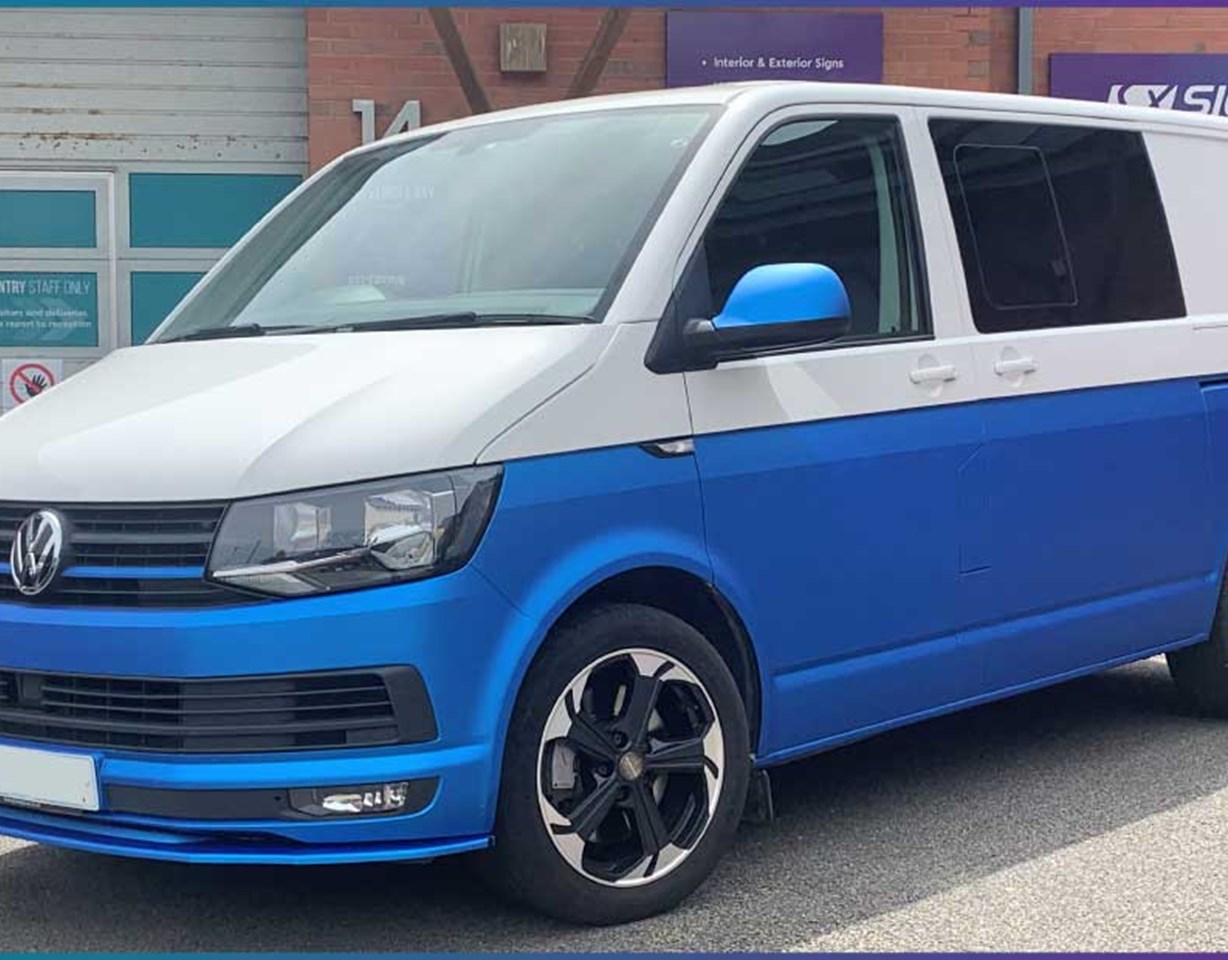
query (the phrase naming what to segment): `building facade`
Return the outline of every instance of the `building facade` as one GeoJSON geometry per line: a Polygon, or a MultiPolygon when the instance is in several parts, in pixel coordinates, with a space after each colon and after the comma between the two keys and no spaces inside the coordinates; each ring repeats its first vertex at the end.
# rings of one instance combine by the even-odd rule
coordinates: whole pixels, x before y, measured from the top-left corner
{"type": "MultiPolygon", "coordinates": [[[[604,10],[579,8],[395,9],[318,8],[307,11],[310,164],[315,167],[361,141],[361,116],[355,113],[354,100],[374,103],[374,129],[381,134],[395,123],[407,100],[419,103],[422,124],[479,112],[575,95],[655,88],[667,85],[667,23],[674,14],[663,9],[604,10]],[[501,28],[508,24],[536,24],[545,28],[544,70],[501,69],[501,28]]],[[[1211,8],[1040,8],[1021,14],[1019,9],[982,7],[886,8],[878,11],[858,7],[847,13],[882,18],[882,82],[998,92],[1021,92],[1019,50],[1030,51],[1031,70],[1023,69],[1024,92],[1048,94],[1050,56],[1055,53],[1174,54],[1228,54],[1228,10],[1211,8]]],[[[808,8],[803,15],[815,20],[815,44],[823,45],[823,21],[833,10],[808,8]]]]}

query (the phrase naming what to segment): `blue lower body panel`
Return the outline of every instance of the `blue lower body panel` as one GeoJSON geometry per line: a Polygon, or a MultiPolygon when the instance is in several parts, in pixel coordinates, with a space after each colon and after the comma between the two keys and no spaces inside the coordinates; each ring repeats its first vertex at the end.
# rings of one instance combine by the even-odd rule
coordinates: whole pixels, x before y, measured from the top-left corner
{"type": "MultiPolygon", "coordinates": [[[[87,850],[184,861],[302,863],[425,858],[482,848],[493,832],[504,738],[520,683],[548,627],[585,591],[627,570],[667,566],[714,585],[738,612],[754,644],[764,701],[757,756],[772,763],[895,725],[1201,639],[1215,609],[1220,563],[1197,509],[1208,501],[1199,422],[1177,392],[1180,431],[1162,423],[1142,432],[1167,436],[1170,457],[1143,472],[1143,487],[1101,495],[1096,482],[1074,487],[1007,444],[989,449],[980,408],[965,405],[698,438],[695,458],[659,458],[633,446],[508,463],[498,508],[470,565],[443,577],[345,594],[191,610],[115,609],[0,603],[0,671],[186,681],[408,666],[418,671],[431,701],[438,736],[420,743],[242,754],[169,754],[121,748],[47,745],[0,734],[0,742],[91,756],[99,777],[101,810],[72,815],[0,804],[0,833],[87,850]],[[229,820],[128,814],[109,798],[115,789],[189,795],[212,791],[280,791],[430,780],[430,798],[410,813],[349,818],[272,816],[229,820]],[[1043,521],[1029,487],[1045,493],[1070,529],[1043,521]],[[1028,490],[1001,479],[1016,460],[1034,470],[1028,490]],[[1025,532],[1008,537],[1017,514],[1025,532]]],[[[1136,428],[1097,437],[1096,453],[1126,468],[1136,428]]],[[[1058,444],[1060,429],[1029,442],[1058,444]]],[[[1098,466],[1079,475],[1100,480],[1098,466]]]]}
{"type": "Polygon", "coordinates": [[[436,739],[398,745],[233,754],[145,752],[117,747],[66,746],[20,739],[24,734],[0,732],[0,743],[91,755],[98,771],[102,809],[95,814],[57,814],[0,804],[0,833],[97,851],[189,861],[299,863],[426,858],[485,847],[493,831],[504,739],[520,682],[551,623],[589,586],[627,569],[661,564],[708,576],[697,478],[691,458],[658,458],[633,445],[506,464],[498,508],[472,561],[458,572],[421,581],[342,594],[188,610],[99,608],[0,602],[0,672],[140,679],[219,680],[317,672],[413,667],[421,677],[433,710],[436,739]],[[277,795],[296,788],[374,785],[402,781],[434,781],[431,798],[408,814],[343,817],[276,816],[228,820],[136,815],[109,796],[118,789],[174,796],[174,811],[192,807],[179,800],[210,791],[270,791],[277,795]]]}
{"type": "Polygon", "coordinates": [[[430,581],[345,595],[183,612],[62,609],[0,604],[0,670],[133,678],[232,678],[408,664],[420,671],[438,722],[439,737],[426,743],[236,754],[176,754],[34,742],[0,735],[0,744],[92,756],[99,777],[101,811],[71,815],[0,804],[0,833],[82,849],[167,859],[221,862],[311,863],[431,857],[486,846],[493,825],[503,704],[511,680],[501,669],[500,645],[517,636],[522,618],[477,571],[469,569],[430,581]],[[173,795],[211,791],[273,791],[421,780],[438,782],[431,799],[413,813],[351,817],[281,817],[262,820],[198,820],[125,814],[109,804],[109,791],[119,787],[173,795]]]}

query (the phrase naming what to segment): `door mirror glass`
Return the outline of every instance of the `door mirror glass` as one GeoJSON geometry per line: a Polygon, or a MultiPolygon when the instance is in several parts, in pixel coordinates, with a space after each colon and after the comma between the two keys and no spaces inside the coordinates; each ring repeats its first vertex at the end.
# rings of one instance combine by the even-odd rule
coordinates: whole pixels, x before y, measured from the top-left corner
{"type": "Polygon", "coordinates": [[[732,290],[721,313],[711,320],[696,320],[688,324],[685,333],[689,353],[693,360],[706,365],[772,351],[803,347],[839,338],[849,331],[851,320],[849,297],[839,276],[827,266],[814,263],[779,263],[756,266],[745,273],[732,290]]]}
{"type": "MultiPolygon", "coordinates": [[[[721,313],[713,319],[713,327],[719,330],[750,326],[761,327],[802,324],[807,326],[806,333],[826,340],[841,336],[848,331],[851,313],[849,299],[843,283],[831,268],[817,263],[782,263],[757,266],[745,273],[732,290],[721,313]]],[[[790,339],[796,331],[787,331],[790,339]]]]}

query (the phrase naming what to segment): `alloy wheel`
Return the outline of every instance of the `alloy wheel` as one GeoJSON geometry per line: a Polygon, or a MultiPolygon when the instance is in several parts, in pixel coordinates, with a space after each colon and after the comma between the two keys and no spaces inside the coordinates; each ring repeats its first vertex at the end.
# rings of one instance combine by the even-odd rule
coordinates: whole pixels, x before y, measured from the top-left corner
{"type": "Polygon", "coordinates": [[[606,654],[583,669],[560,694],[545,725],[539,753],[538,803],[553,845],[571,867],[595,882],[616,887],[649,884],[680,866],[703,835],[719,801],[724,775],[724,744],[720,722],[707,691],[693,672],[673,656],[637,647],[606,654]]]}

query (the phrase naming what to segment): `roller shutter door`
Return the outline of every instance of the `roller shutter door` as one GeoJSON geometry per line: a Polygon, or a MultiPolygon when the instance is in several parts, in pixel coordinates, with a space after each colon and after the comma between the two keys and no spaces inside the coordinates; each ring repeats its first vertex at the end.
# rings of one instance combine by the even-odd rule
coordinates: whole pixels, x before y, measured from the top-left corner
{"type": "Polygon", "coordinates": [[[0,358],[58,358],[68,374],[115,347],[140,342],[234,239],[305,176],[307,167],[306,18],[303,10],[212,8],[102,10],[0,8],[0,358]]]}

